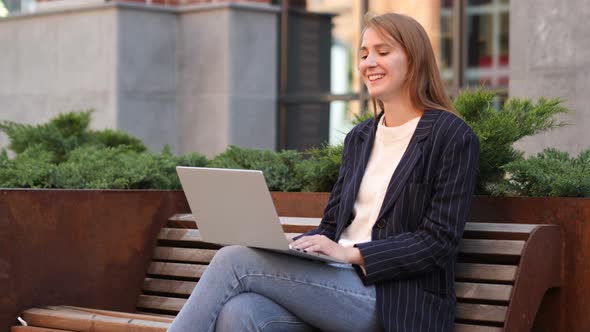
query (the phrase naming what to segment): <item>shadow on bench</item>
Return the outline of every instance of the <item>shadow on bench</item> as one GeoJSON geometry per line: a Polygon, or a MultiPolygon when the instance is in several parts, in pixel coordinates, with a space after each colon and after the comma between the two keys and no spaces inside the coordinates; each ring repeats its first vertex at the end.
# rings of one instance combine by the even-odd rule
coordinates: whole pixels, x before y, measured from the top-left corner
{"type": "MultiPolygon", "coordinates": [[[[459,251],[459,260],[456,272],[457,317],[455,331],[464,332],[529,331],[544,295],[550,288],[561,286],[561,241],[559,227],[554,225],[467,223],[459,251]]],[[[66,306],[55,306],[28,309],[21,315],[29,326],[12,327],[11,332],[90,331],[165,331],[188,297],[219,247],[202,241],[191,215],[174,215],[160,232],[152,261],[144,281],[142,293],[138,298],[136,314],[66,306]]],[[[320,221],[316,218],[300,218],[286,217],[281,219],[285,232],[294,235],[315,227],[320,221]]]]}

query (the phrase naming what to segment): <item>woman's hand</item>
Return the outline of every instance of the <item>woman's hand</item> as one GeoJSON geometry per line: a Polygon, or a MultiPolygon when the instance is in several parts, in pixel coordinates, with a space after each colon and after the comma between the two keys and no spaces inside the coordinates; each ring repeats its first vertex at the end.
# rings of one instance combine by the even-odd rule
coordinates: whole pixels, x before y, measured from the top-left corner
{"type": "Polygon", "coordinates": [[[354,247],[348,248],[342,246],[323,235],[312,235],[302,237],[297,240],[290,243],[290,246],[296,248],[312,252],[317,252],[352,264],[365,265],[359,249],[354,247]]]}

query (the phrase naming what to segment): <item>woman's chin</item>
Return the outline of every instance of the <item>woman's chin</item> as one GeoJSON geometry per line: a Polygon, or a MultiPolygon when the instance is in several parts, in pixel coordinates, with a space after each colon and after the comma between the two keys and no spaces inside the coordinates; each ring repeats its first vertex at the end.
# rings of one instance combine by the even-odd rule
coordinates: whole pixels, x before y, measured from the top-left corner
{"type": "Polygon", "coordinates": [[[381,91],[377,89],[368,89],[368,94],[373,98],[377,99],[381,99],[382,96],[383,98],[383,91],[381,91]]]}

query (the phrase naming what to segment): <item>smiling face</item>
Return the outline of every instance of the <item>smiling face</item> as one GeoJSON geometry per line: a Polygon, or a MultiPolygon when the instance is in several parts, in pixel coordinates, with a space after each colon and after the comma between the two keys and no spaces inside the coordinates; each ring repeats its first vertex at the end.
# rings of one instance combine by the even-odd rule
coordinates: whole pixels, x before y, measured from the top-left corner
{"type": "Polygon", "coordinates": [[[367,28],[364,32],[360,50],[360,54],[359,70],[361,75],[370,95],[375,98],[385,102],[394,98],[401,96],[407,88],[406,79],[408,71],[408,59],[405,51],[401,45],[392,38],[385,38],[381,32],[373,28],[367,28]]]}

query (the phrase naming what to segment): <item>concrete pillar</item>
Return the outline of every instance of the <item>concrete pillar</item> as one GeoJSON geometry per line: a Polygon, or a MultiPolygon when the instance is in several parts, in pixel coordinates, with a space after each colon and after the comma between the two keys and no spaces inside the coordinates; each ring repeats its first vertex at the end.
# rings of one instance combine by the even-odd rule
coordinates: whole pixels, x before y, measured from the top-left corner
{"type": "Polygon", "coordinates": [[[586,32],[590,31],[590,7],[585,0],[556,1],[548,0],[520,0],[510,2],[510,75],[509,92],[510,96],[523,98],[554,97],[563,98],[565,106],[574,112],[560,118],[569,122],[569,126],[522,140],[516,144],[517,148],[525,151],[529,154],[537,153],[548,147],[554,147],[577,155],[582,150],[590,147],[590,111],[588,107],[590,100],[588,89],[590,85],[590,35],[586,32]]]}
{"type": "Polygon", "coordinates": [[[178,120],[179,152],[199,151],[211,157],[222,151],[230,144],[248,147],[274,149],[276,144],[276,114],[278,66],[277,59],[278,53],[278,9],[268,6],[245,4],[226,4],[207,8],[197,7],[193,10],[187,10],[180,16],[178,48],[179,69],[178,74],[178,120]]]}
{"type": "MultiPolygon", "coordinates": [[[[116,47],[117,33],[117,12],[115,7],[106,7],[87,9],[72,12],[66,11],[21,15],[0,19],[0,47],[1,51],[0,72],[0,120],[6,120],[34,124],[44,122],[62,112],[93,108],[97,110],[94,115],[93,128],[116,128],[117,120],[117,75],[116,71],[118,59],[116,47]]],[[[6,146],[7,138],[1,133],[0,138],[0,148],[6,146]]]]}

